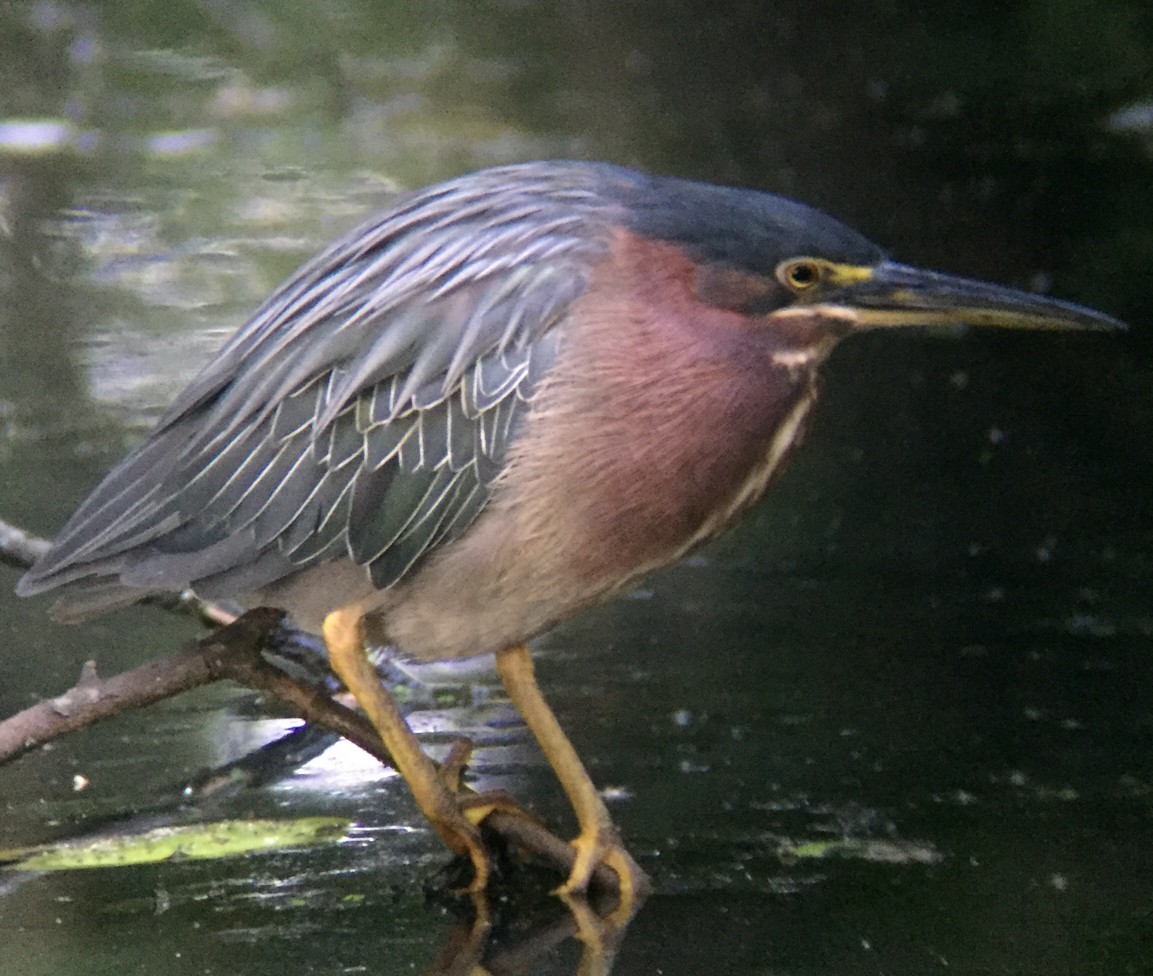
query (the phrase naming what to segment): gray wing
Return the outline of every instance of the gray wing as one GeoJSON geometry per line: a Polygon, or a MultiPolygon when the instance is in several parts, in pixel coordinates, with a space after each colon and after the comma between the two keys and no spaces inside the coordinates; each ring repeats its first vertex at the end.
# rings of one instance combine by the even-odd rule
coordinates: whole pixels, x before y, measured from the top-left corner
{"type": "Polygon", "coordinates": [[[605,253],[611,214],[588,167],[541,163],[488,170],[416,193],[328,248],[276,291],[169,408],[147,439],[107,476],[69,521],[49,551],[17,585],[23,595],[60,588],[59,616],[77,618],[138,599],[146,593],[192,586],[205,596],[240,595],[324,560],[351,557],[381,589],[401,579],[428,551],[460,535],[480,512],[526,404],[556,353],[557,324],[586,285],[586,274],[605,253]]]}

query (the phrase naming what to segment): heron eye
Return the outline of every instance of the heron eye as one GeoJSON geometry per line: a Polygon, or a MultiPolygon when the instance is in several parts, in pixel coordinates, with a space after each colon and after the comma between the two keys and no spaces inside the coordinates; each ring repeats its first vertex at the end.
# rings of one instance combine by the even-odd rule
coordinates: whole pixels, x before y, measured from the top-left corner
{"type": "Polygon", "coordinates": [[[779,277],[783,283],[795,291],[799,292],[804,291],[814,286],[820,281],[822,269],[816,262],[809,260],[801,260],[786,264],[779,270],[779,277]]]}

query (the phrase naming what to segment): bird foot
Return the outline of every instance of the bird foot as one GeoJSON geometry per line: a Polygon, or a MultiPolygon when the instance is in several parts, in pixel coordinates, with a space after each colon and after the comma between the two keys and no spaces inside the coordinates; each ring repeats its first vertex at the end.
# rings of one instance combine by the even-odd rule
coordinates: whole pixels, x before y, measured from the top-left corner
{"type": "Polygon", "coordinates": [[[583,832],[571,842],[576,855],[568,878],[554,893],[561,896],[582,895],[587,891],[593,872],[601,866],[611,869],[618,878],[619,898],[617,906],[608,918],[621,926],[632,917],[651,885],[647,875],[628,853],[611,823],[598,825],[593,829],[583,832]]]}

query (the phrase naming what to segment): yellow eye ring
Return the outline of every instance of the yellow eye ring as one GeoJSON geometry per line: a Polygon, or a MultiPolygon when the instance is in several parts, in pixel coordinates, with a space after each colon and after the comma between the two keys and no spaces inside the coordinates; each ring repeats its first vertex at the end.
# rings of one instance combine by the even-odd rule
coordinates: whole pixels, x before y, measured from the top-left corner
{"type": "Polygon", "coordinates": [[[808,259],[802,259],[783,264],[778,270],[778,279],[789,288],[796,292],[806,291],[819,283],[823,275],[823,268],[818,262],[808,259]]]}

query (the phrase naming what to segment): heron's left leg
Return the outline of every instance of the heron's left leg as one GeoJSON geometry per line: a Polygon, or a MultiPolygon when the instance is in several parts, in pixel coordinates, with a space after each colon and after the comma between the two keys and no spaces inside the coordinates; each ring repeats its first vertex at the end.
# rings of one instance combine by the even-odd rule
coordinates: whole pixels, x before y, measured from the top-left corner
{"type": "Polygon", "coordinates": [[[573,842],[576,858],[567,880],[557,891],[564,893],[581,893],[587,889],[592,872],[601,864],[612,869],[618,876],[621,900],[616,913],[630,914],[636,899],[648,891],[649,883],[647,876],[626,851],[608,811],[579,757],[541,693],[535,679],[532,658],[526,645],[518,645],[496,653],[497,667],[507,692],[532,732],[566,792],[578,820],[580,832],[573,842]]]}

